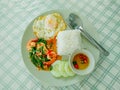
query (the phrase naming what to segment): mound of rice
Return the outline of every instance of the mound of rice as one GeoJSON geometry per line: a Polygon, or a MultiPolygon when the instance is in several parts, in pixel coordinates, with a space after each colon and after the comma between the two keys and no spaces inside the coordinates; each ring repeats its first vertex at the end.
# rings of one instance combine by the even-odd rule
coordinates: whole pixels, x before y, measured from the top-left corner
{"type": "Polygon", "coordinates": [[[66,31],[62,31],[58,33],[57,38],[57,51],[58,55],[68,55],[72,53],[73,52],[75,51],[73,50],[80,49],[81,49],[81,36],[80,31],[76,30],[64,30],[66,31]]]}

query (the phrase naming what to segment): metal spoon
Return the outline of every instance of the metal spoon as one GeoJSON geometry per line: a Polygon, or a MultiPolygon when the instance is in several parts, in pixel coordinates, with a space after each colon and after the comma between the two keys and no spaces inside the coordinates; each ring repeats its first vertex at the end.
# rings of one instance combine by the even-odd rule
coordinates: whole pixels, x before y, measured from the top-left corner
{"type": "Polygon", "coordinates": [[[98,50],[99,48],[99,50],[103,55],[108,56],[109,54],[109,52],[104,48],[91,36],[89,35],[91,34],[87,33],[84,29],[83,31],[83,27],[82,20],[80,19],[81,18],[76,15],[72,13],[69,15],[68,21],[68,25],[69,23],[70,28],[80,30],[82,34],[86,39],[90,41],[90,43],[94,45],[98,50]]]}

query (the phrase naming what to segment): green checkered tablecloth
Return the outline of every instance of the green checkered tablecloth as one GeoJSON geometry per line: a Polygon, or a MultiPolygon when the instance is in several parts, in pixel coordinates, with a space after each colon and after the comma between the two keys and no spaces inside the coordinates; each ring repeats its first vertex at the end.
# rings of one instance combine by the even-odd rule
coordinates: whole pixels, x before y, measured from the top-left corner
{"type": "Polygon", "coordinates": [[[120,90],[120,0],[0,0],[0,90],[31,90],[83,90],[120,90]],[[31,21],[32,20],[41,13],[49,10],[56,9],[61,9],[61,8],[74,10],[79,12],[89,20],[95,27],[101,38],[101,43],[110,53],[109,57],[105,57],[101,56],[94,72],[87,77],[82,83],[77,83],[69,86],[61,87],[46,87],[41,85],[39,81],[32,76],[28,71],[23,62],[20,50],[22,37],[27,26],[31,21]]]}

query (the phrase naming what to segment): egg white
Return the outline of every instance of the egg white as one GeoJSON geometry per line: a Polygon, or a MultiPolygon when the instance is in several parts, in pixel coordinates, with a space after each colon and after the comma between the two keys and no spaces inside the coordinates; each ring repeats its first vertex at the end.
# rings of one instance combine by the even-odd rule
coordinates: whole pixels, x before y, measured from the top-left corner
{"type": "Polygon", "coordinates": [[[44,15],[46,16],[41,16],[34,21],[33,26],[33,31],[35,35],[39,38],[49,39],[50,38],[57,34],[59,31],[62,31],[66,29],[66,24],[63,19],[62,16],[58,13],[51,13],[53,14],[44,15]]]}

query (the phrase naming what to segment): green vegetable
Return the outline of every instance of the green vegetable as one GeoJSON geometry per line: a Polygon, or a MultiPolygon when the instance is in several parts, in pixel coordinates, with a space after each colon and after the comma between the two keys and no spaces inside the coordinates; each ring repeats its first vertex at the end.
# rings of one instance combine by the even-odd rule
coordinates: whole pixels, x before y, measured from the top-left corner
{"type": "Polygon", "coordinates": [[[40,59],[42,60],[40,61],[43,61],[44,63],[45,59],[44,57],[40,59]]]}
{"type": "Polygon", "coordinates": [[[32,53],[35,54],[36,52],[36,47],[32,47],[32,53]]]}
{"type": "Polygon", "coordinates": [[[75,61],[73,61],[73,65],[76,65],[78,63],[75,61]]]}
{"type": "Polygon", "coordinates": [[[40,38],[37,43],[40,43],[41,42],[45,44],[46,45],[47,45],[47,41],[42,38],[40,38]]]}
{"type": "Polygon", "coordinates": [[[50,61],[46,56],[45,59],[46,63],[48,61],[50,61]]]}
{"type": "Polygon", "coordinates": [[[31,52],[29,52],[30,59],[31,58],[32,58],[33,53],[31,52]]]}
{"type": "Polygon", "coordinates": [[[50,70],[54,69],[53,68],[53,66],[50,66],[50,70]]]}
{"type": "Polygon", "coordinates": [[[35,58],[33,54],[31,57],[32,64],[33,63],[37,68],[38,66],[39,65],[37,60],[35,58]]]}
{"type": "Polygon", "coordinates": [[[43,49],[45,48],[42,46],[41,45],[40,50],[43,56],[44,52],[45,53],[43,49]]]}
{"type": "Polygon", "coordinates": [[[43,62],[42,58],[39,57],[35,55],[35,57],[40,67],[43,69],[43,62]]]}
{"type": "Polygon", "coordinates": [[[43,66],[43,62],[41,61],[40,60],[39,64],[42,69],[44,69],[43,66]]]}

